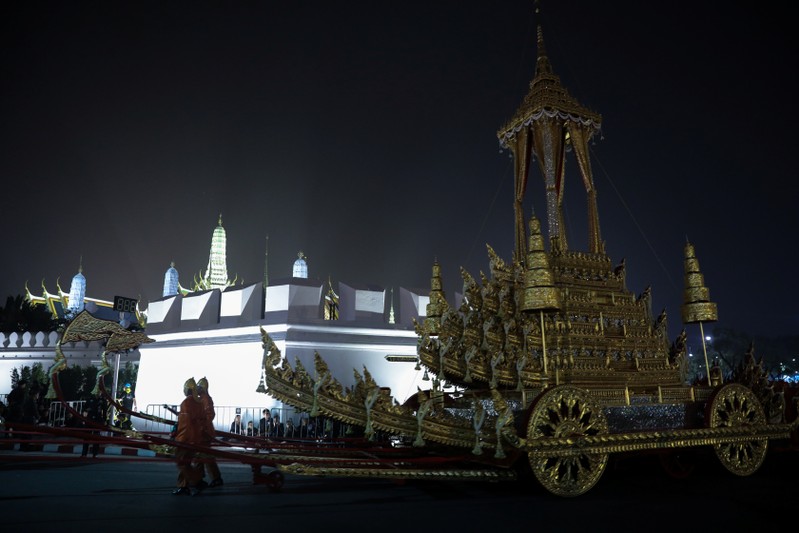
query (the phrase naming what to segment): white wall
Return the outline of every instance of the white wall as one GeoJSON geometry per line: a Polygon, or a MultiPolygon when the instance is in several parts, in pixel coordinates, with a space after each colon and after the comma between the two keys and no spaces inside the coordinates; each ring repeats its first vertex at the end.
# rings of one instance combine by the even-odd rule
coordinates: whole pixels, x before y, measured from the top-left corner
{"type": "Polygon", "coordinates": [[[199,345],[159,348],[153,347],[157,342],[142,350],[136,388],[136,396],[139,410],[146,411],[147,405],[179,405],[184,398],[183,387],[186,380],[193,377],[197,380],[205,376],[209,383],[209,392],[217,406],[250,407],[257,406],[270,407],[277,402],[256,391],[261,375],[262,350],[260,342],[228,344],[199,345]]]}

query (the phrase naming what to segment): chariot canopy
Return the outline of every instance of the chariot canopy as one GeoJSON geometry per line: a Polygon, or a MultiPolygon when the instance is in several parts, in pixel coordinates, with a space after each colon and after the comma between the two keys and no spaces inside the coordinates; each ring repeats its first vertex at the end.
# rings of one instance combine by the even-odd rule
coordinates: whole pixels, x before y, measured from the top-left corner
{"type": "Polygon", "coordinates": [[[539,25],[537,33],[537,47],[538,51],[535,74],[528,93],[512,119],[497,133],[501,149],[511,149],[515,162],[515,194],[514,201],[515,223],[515,261],[523,262],[525,255],[525,215],[523,211],[523,203],[532,159],[536,158],[545,182],[548,236],[551,242],[562,250],[569,249],[564,229],[562,206],[564,196],[565,156],[569,145],[574,152],[587,195],[588,211],[589,253],[605,253],[601,238],[595,191],[588,150],[588,145],[593,136],[601,130],[601,116],[584,107],[561,85],[559,77],[554,74],[545,49],[542,29],[539,25]]]}

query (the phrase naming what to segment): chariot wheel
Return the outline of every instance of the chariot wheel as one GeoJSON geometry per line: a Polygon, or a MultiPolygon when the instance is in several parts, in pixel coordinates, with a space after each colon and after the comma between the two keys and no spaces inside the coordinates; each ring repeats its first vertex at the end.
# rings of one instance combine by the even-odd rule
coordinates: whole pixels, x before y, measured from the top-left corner
{"type": "MultiPolygon", "coordinates": [[[[603,412],[590,397],[587,391],[573,386],[565,385],[553,388],[541,394],[531,406],[527,427],[527,438],[529,442],[542,438],[560,438],[605,435],[608,430],[608,424],[603,412]]],[[[552,454],[544,456],[528,453],[528,461],[536,478],[547,490],[556,495],[569,497],[581,495],[593,487],[604,472],[608,461],[608,454],[597,454],[583,453],[575,455],[565,455],[553,450],[552,454]]]]}
{"type": "MultiPolygon", "coordinates": [[[[736,428],[765,425],[766,421],[764,409],[752,391],[744,386],[736,383],[732,383],[723,386],[714,394],[707,409],[707,422],[710,428],[736,428]]],[[[725,468],[734,474],[741,476],[747,476],[753,473],[762,465],[767,451],[768,439],[758,439],[750,440],[743,438],[733,442],[714,444],[715,453],[725,468]]]]}

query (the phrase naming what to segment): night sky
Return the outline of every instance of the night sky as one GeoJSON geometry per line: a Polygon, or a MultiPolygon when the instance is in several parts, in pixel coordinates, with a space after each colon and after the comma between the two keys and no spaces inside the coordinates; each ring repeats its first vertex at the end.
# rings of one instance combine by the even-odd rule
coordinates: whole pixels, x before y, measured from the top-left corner
{"type": "MultiPolygon", "coordinates": [[[[221,212],[228,239],[227,270],[246,284],[263,280],[267,234],[270,279],[287,278],[299,251],[307,254],[310,278],[429,290],[432,263],[441,262],[447,297],[461,290],[460,265],[476,276],[488,267],[486,242],[509,261],[513,248],[512,160],[499,150],[496,132],[517,110],[535,70],[535,24],[542,22],[548,55],[563,84],[585,106],[603,115],[603,137],[592,149],[602,235],[613,263],[626,259],[628,288],[637,294],[652,285],[654,313],[666,307],[672,338],[681,328],[683,245],[692,241],[722,325],[757,335],[796,335],[799,331],[797,260],[796,83],[797,39],[792,17],[780,7],[728,2],[666,3],[545,0],[537,16],[532,1],[262,2],[18,2],[3,7],[0,19],[2,215],[5,223],[0,278],[2,297],[24,293],[26,280],[34,293],[68,287],[81,261],[91,297],[112,300],[115,294],[150,301],[160,298],[166,269],[174,260],[184,287],[207,266],[212,233],[221,212]]],[[[570,248],[586,250],[585,196],[572,153],[568,155],[566,223],[570,248]]],[[[543,181],[536,166],[529,182],[527,207],[544,217],[543,181]]]]}

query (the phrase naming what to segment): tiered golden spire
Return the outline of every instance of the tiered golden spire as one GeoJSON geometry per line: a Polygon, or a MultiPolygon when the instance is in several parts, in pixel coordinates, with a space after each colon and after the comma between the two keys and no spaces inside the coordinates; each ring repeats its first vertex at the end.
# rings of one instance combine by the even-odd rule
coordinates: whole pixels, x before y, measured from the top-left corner
{"type": "Polygon", "coordinates": [[[700,270],[693,245],[687,241],[684,250],[684,266],[685,270],[684,279],[685,284],[684,293],[684,303],[681,307],[683,322],[687,324],[699,323],[704,355],[708,385],[711,385],[710,369],[703,327],[703,322],[712,322],[718,320],[717,308],[716,304],[710,301],[709,290],[704,284],[704,278],[700,270]]]}
{"type": "Polygon", "coordinates": [[[539,219],[534,214],[529,223],[530,230],[529,241],[525,265],[524,278],[524,291],[521,309],[525,311],[538,311],[557,310],[561,308],[559,290],[555,287],[554,278],[544,246],[544,242],[539,219]]]}
{"type": "Polygon", "coordinates": [[[554,276],[550,267],[548,257],[545,251],[543,237],[541,233],[540,222],[534,214],[530,221],[530,233],[524,273],[524,289],[522,307],[522,311],[539,311],[541,329],[542,349],[542,358],[545,375],[548,371],[544,319],[543,314],[545,310],[559,310],[561,306],[559,292],[554,283],[554,276]]]}
{"type": "Polygon", "coordinates": [[[434,336],[439,334],[441,318],[447,306],[445,296],[442,287],[441,268],[436,258],[434,262],[432,269],[431,288],[429,296],[429,302],[426,307],[425,329],[429,335],[434,336]]]}
{"type": "Polygon", "coordinates": [[[684,303],[681,308],[683,322],[687,324],[718,321],[717,304],[710,301],[709,290],[704,284],[704,277],[700,270],[699,263],[692,244],[687,242],[684,249],[684,279],[685,285],[683,294],[684,298],[684,303]]]}

